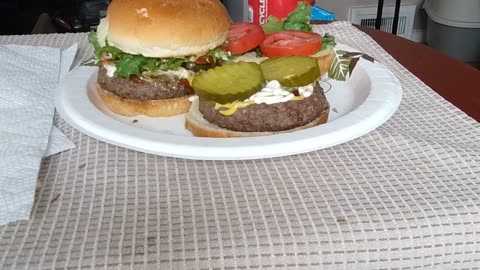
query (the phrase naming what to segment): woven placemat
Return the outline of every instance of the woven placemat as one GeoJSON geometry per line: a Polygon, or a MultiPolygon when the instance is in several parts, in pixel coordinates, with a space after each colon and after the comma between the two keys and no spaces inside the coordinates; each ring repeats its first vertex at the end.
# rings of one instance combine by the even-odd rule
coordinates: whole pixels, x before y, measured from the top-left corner
{"type": "MultiPolygon", "coordinates": [[[[480,259],[480,125],[443,99],[397,62],[368,36],[346,22],[337,22],[316,27],[318,31],[331,33],[341,42],[366,53],[383,63],[400,79],[404,90],[402,103],[393,117],[380,127],[364,136],[338,146],[301,155],[250,161],[193,161],[145,154],[100,142],[77,131],[56,116],[55,123],[76,145],[75,149],[44,159],[38,181],[35,204],[30,221],[0,227],[0,268],[5,269],[221,269],[446,269],[479,269],[480,259]]],[[[0,43],[39,45],[63,47],[78,43],[80,48],[75,63],[80,63],[92,55],[85,34],[54,34],[46,35],[0,37],[0,43]]]]}

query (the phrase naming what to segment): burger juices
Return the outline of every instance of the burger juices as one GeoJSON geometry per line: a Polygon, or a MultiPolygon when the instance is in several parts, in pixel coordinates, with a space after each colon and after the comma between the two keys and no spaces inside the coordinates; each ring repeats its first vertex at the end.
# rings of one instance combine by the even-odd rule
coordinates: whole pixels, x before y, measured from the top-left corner
{"type": "Polygon", "coordinates": [[[191,107],[188,99],[193,93],[191,82],[196,72],[210,68],[229,57],[228,53],[219,48],[225,41],[230,23],[226,8],[217,0],[113,0],[108,8],[106,18],[102,19],[96,32],[90,33],[89,40],[94,46],[96,58],[100,66],[97,82],[98,93],[109,110],[122,115],[131,116],[142,114],[150,116],[169,116],[185,113],[191,107]]]}

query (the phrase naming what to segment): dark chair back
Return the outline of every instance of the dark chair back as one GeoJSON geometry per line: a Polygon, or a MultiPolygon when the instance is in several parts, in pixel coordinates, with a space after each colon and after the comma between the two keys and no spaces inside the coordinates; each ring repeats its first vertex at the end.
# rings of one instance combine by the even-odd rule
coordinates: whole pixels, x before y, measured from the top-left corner
{"type": "MultiPolygon", "coordinates": [[[[397,34],[398,23],[399,19],[399,13],[401,2],[401,0],[396,0],[395,7],[394,18],[392,28],[392,34],[397,34]]],[[[381,28],[382,16],[383,8],[384,4],[384,0],[379,0],[378,3],[377,15],[375,23],[375,27],[376,29],[380,29],[381,28]]]]}

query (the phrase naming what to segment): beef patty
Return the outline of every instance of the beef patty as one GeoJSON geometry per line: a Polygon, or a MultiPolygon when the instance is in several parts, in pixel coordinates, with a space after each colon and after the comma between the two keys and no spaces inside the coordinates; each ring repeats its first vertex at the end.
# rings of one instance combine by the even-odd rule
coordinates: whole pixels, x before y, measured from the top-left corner
{"type": "Polygon", "coordinates": [[[283,131],[302,126],[312,121],[329,110],[329,104],[320,86],[317,83],[311,96],[302,100],[292,100],[285,102],[270,104],[253,104],[239,109],[232,115],[228,116],[222,115],[219,111],[215,109],[215,102],[199,99],[199,109],[205,119],[221,127],[231,130],[245,132],[283,131]]]}
{"type": "Polygon", "coordinates": [[[130,79],[111,77],[107,76],[107,70],[101,66],[98,73],[97,82],[101,88],[125,99],[142,100],[153,100],[175,98],[193,94],[193,90],[190,85],[187,79],[182,79],[177,77],[164,75],[155,77],[152,78],[152,82],[145,81],[133,75],[130,79]]]}

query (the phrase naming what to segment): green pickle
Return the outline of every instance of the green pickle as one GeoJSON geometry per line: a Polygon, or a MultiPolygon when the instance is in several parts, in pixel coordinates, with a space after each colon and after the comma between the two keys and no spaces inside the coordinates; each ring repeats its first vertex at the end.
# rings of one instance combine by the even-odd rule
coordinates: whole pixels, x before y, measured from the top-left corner
{"type": "Polygon", "coordinates": [[[260,66],[256,63],[252,62],[238,62],[236,63],[230,63],[210,69],[196,76],[193,81],[192,84],[195,94],[202,98],[222,104],[230,103],[237,100],[244,100],[259,91],[262,87],[265,80],[264,80],[260,66]]]}
{"type": "Polygon", "coordinates": [[[272,58],[262,61],[260,65],[264,78],[268,81],[277,80],[283,87],[299,87],[311,84],[320,78],[320,71],[317,58],[302,56],[288,56],[286,57],[280,57],[272,58]]]}

